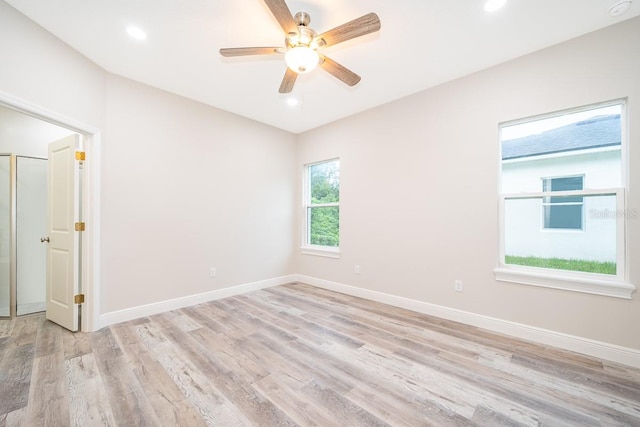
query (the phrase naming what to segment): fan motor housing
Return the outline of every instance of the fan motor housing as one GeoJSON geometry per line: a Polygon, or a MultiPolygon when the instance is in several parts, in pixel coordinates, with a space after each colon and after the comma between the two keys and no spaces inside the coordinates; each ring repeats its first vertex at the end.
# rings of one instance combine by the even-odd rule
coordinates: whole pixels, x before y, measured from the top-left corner
{"type": "Polygon", "coordinates": [[[310,22],[310,15],[305,12],[297,12],[294,17],[294,20],[297,26],[307,26],[310,22]]]}

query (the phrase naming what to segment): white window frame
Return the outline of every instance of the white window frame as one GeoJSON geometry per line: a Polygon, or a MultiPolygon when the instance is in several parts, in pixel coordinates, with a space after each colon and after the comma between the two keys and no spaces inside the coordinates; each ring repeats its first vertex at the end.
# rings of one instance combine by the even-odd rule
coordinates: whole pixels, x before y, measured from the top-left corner
{"type": "MultiPolygon", "coordinates": [[[[303,254],[321,256],[332,258],[340,258],[341,253],[339,246],[335,247],[331,246],[315,245],[310,243],[310,227],[311,209],[315,208],[332,207],[336,207],[340,208],[340,201],[335,203],[317,204],[311,204],[310,183],[310,168],[320,164],[341,160],[337,157],[303,165],[304,167],[303,192],[303,200],[302,225],[303,223],[301,253],[303,254]]],[[[340,227],[339,232],[340,235],[340,227]]]]}
{"type": "MultiPolygon", "coordinates": [[[[610,102],[591,105],[544,116],[539,116],[524,120],[502,123],[500,127],[522,123],[570,113],[614,105],[621,105],[621,163],[622,181],[625,187],[593,190],[559,191],[549,191],[507,194],[499,193],[499,243],[498,266],[494,270],[496,280],[506,282],[586,293],[627,299],[631,299],[632,293],[636,290],[635,286],[628,282],[629,270],[626,230],[626,187],[628,189],[626,104],[625,100],[616,100],[610,102]],[[505,264],[505,204],[509,200],[540,198],[542,203],[544,197],[577,196],[616,196],[616,220],[616,275],[612,275],[533,267],[509,264],[505,264]]],[[[502,178],[502,157],[500,154],[499,169],[499,183],[502,178]]]]}

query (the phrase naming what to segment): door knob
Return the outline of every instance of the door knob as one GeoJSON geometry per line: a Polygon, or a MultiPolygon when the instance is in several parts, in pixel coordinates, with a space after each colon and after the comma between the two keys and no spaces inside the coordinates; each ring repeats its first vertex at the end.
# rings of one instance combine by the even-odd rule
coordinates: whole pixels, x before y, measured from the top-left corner
{"type": "Polygon", "coordinates": [[[44,237],[39,239],[41,240],[39,241],[44,242],[48,242],[50,241],[49,237],[44,237]]]}

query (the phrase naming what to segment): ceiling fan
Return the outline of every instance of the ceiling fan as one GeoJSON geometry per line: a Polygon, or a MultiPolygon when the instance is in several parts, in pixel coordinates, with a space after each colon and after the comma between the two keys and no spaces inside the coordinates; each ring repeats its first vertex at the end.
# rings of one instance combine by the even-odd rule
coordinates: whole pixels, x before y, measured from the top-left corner
{"type": "Polygon", "coordinates": [[[349,86],[354,86],[360,81],[361,77],[343,66],[320,53],[321,49],[377,31],[382,27],[379,18],[375,13],[370,13],[341,25],[318,35],[314,30],[309,27],[310,17],[306,12],[299,12],[293,17],[284,0],[263,0],[277,20],[286,34],[284,47],[258,47],[224,48],[220,49],[220,55],[227,57],[254,55],[284,54],[287,65],[287,69],[279,89],[280,93],[290,93],[299,74],[310,72],[318,66],[331,74],[349,86]]]}

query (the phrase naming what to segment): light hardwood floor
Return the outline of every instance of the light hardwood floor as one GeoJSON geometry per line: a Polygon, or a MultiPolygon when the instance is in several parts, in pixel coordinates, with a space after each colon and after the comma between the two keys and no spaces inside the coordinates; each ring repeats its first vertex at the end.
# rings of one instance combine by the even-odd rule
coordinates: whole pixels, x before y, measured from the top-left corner
{"type": "Polygon", "coordinates": [[[38,315],[0,322],[0,426],[102,426],[241,426],[248,425],[271,426],[307,425],[330,426],[450,426],[482,425],[493,426],[640,426],[640,370],[495,334],[480,329],[301,284],[289,284],[115,325],[90,334],[70,333],[38,315]]]}

